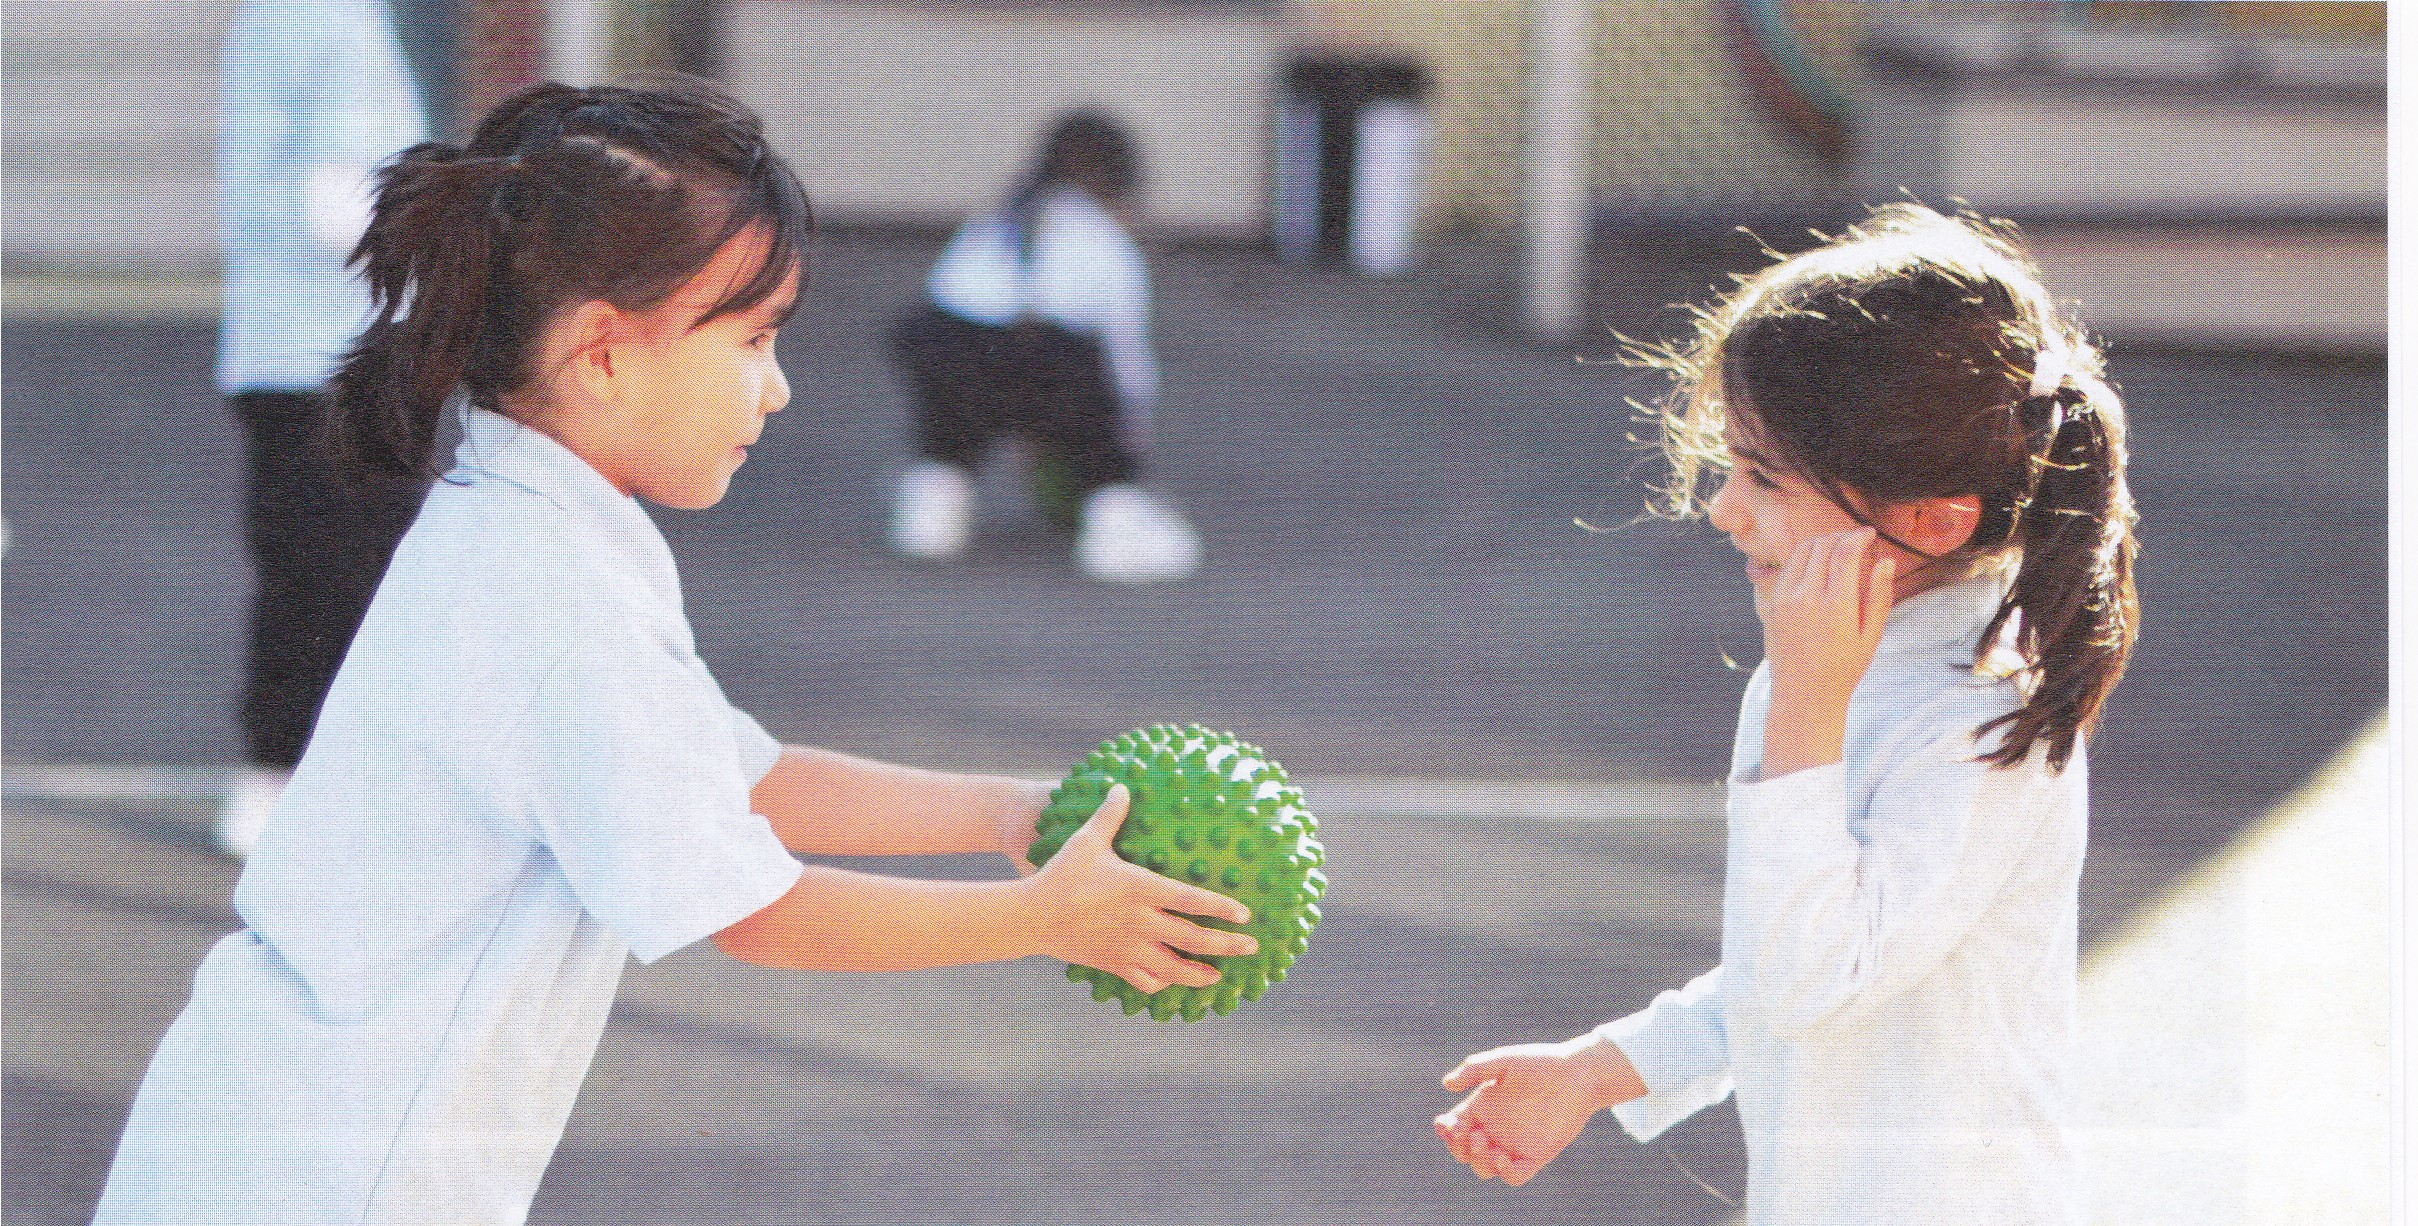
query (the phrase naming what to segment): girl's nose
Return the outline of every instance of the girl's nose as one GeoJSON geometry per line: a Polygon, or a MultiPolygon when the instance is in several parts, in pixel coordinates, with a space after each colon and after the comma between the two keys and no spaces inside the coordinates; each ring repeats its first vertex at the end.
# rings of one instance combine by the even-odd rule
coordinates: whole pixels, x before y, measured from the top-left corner
{"type": "Polygon", "coordinates": [[[1740,501],[1732,492],[1736,477],[1732,475],[1723,479],[1707,505],[1707,516],[1710,523],[1717,529],[1733,536],[1740,534],[1747,526],[1740,501]]]}
{"type": "Polygon", "coordinates": [[[762,414],[767,415],[781,411],[790,399],[791,389],[784,373],[776,360],[771,366],[762,401],[762,414]]]}

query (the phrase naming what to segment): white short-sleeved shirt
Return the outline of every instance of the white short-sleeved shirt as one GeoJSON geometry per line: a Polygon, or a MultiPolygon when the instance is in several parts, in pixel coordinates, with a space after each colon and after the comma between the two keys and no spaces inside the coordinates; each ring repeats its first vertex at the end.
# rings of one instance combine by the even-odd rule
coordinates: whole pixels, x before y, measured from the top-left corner
{"type": "Polygon", "coordinates": [[[245,927],[218,943],[198,970],[192,1000],[165,1037],[133,1106],[97,1220],[103,1223],[520,1223],[593,1058],[627,957],[652,960],[728,926],[780,898],[802,871],[748,800],[780,749],[755,721],[731,707],[695,652],[670,551],[645,512],[557,442],[487,411],[470,411],[456,468],[436,486],[395,558],[326,703],[313,740],[234,894],[245,927]]]}
{"type": "Polygon", "coordinates": [[[1003,216],[984,216],[965,223],[944,249],[927,278],[927,292],[938,307],[972,322],[1005,327],[1029,315],[1100,340],[1122,403],[1129,412],[1147,414],[1159,392],[1160,374],[1149,331],[1150,293],[1145,257],[1122,225],[1087,194],[1070,188],[1051,193],[1036,204],[1029,248],[1021,257],[1013,228],[1003,216]]]}
{"type": "MultiPolygon", "coordinates": [[[[1843,762],[1762,780],[1763,732],[1771,689],[1767,662],[1746,688],[1730,778],[1722,964],[1640,1012],[1599,1027],[1630,1058],[1650,1092],[1614,1113],[1642,1141],[1735,1091],[1748,1153],[1747,1221],[1753,1226],[1783,1223],[2027,1226],[2081,1221],[2077,1168],[2067,1138],[2077,961],[2077,895],[2087,836],[2087,767],[2081,743],[2061,774],[2047,770],[2044,745],[2010,770],[1979,763],[1975,728],[2020,703],[2013,680],[1975,672],[1973,651],[2004,590],[1994,579],[1968,579],[1908,598],[1893,608],[1874,662],[1851,699],[1843,762]]],[[[2014,663],[2002,653],[1988,674],[2014,663]]]]}

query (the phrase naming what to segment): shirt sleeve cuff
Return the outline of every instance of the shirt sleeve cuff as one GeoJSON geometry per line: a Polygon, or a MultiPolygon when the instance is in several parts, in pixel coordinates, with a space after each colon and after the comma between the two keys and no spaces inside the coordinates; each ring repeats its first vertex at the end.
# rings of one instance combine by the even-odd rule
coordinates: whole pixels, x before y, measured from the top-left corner
{"type": "Polygon", "coordinates": [[[632,954],[641,964],[650,964],[677,950],[719,932],[772,904],[786,894],[803,874],[805,866],[780,845],[767,825],[757,854],[733,861],[728,871],[715,876],[713,880],[688,883],[687,888],[694,901],[677,930],[662,929],[632,942],[632,954]]]}
{"type": "Polygon", "coordinates": [[[1724,1044],[1714,1019],[1698,1014],[1719,1008],[1716,1002],[1694,998],[1698,984],[1683,993],[1667,993],[1648,1008],[1598,1027],[1594,1033],[1618,1046],[1647,1088],[1647,1094],[1612,1108],[1616,1121],[1638,1141],[1648,1141],[1681,1120],[1728,1097],[1734,1088],[1724,1044]]]}

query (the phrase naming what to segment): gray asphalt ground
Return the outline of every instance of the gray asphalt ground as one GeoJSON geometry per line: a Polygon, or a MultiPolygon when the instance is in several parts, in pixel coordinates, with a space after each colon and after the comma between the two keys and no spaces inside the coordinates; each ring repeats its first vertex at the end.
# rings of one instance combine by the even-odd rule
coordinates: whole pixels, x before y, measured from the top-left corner
{"type": "MultiPolygon", "coordinates": [[[[1108,733],[1168,718],[1235,728],[1286,761],[1324,817],[1335,885],[1329,917],[1292,979],[1234,1017],[1193,1026],[1127,1021],[1038,963],[878,978],[760,973],[693,950],[634,973],[534,1218],[541,1222],[1710,1222],[1743,1177],[1733,1115],[1717,1110],[1644,1149],[1603,1126],[1525,1191],[1475,1184],[1426,1132],[1444,1067],[1487,1044],[1572,1034],[1707,965],[1717,949],[1719,829],[1710,787],[1724,764],[1738,689],[1760,643],[1733,554],[1703,525],[1583,532],[1638,510],[1644,466],[1620,404],[1652,384],[1612,363],[1606,338],[1541,346],[1511,333],[1507,253],[1454,244],[1400,283],[1277,267],[1250,250],[1181,248],[1158,258],[1167,385],[1155,481],[1191,510],[1210,543],[1207,571],[1190,583],[1130,590],[1084,583],[1003,480],[989,532],[959,565],[911,566],[878,549],[885,486],[906,445],[905,401],[880,360],[879,330],[911,298],[935,236],[839,232],[819,247],[808,308],[783,342],[796,393],[719,509],[665,515],[702,649],[734,698],[783,737],[918,763],[1054,775],[1108,733]],[[1570,801],[1507,817],[1482,801],[1549,785],[1570,801]],[[1367,779],[1458,782],[1388,800],[1367,779]]],[[[211,320],[10,314],[1,333],[6,522],[0,697],[6,717],[4,1209],[11,1224],[83,1221],[135,1082],[204,948],[227,928],[233,868],[206,851],[207,781],[237,758],[232,718],[249,581],[239,527],[240,439],[210,390],[211,320]]],[[[2096,830],[2083,907],[2093,940],[2302,780],[2383,705],[2386,685],[2385,394],[2381,361],[2116,348],[2113,368],[2132,405],[2146,623],[2139,655],[2093,750],[2096,830]]],[[[1601,316],[1631,334],[1663,336],[1743,246],[1653,239],[1608,244],[1596,287],[1601,316]]]]}

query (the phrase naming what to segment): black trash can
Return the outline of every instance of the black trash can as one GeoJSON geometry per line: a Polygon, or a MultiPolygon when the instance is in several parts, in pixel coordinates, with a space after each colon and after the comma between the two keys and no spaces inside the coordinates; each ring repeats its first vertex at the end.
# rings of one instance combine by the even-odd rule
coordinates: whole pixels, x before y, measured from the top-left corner
{"type": "Polygon", "coordinates": [[[1276,116],[1270,238],[1279,256],[1287,262],[1345,258],[1364,271],[1386,276],[1409,267],[1428,137],[1426,71],[1407,58],[1301,54],[1288,62],[1276,116]]]}

